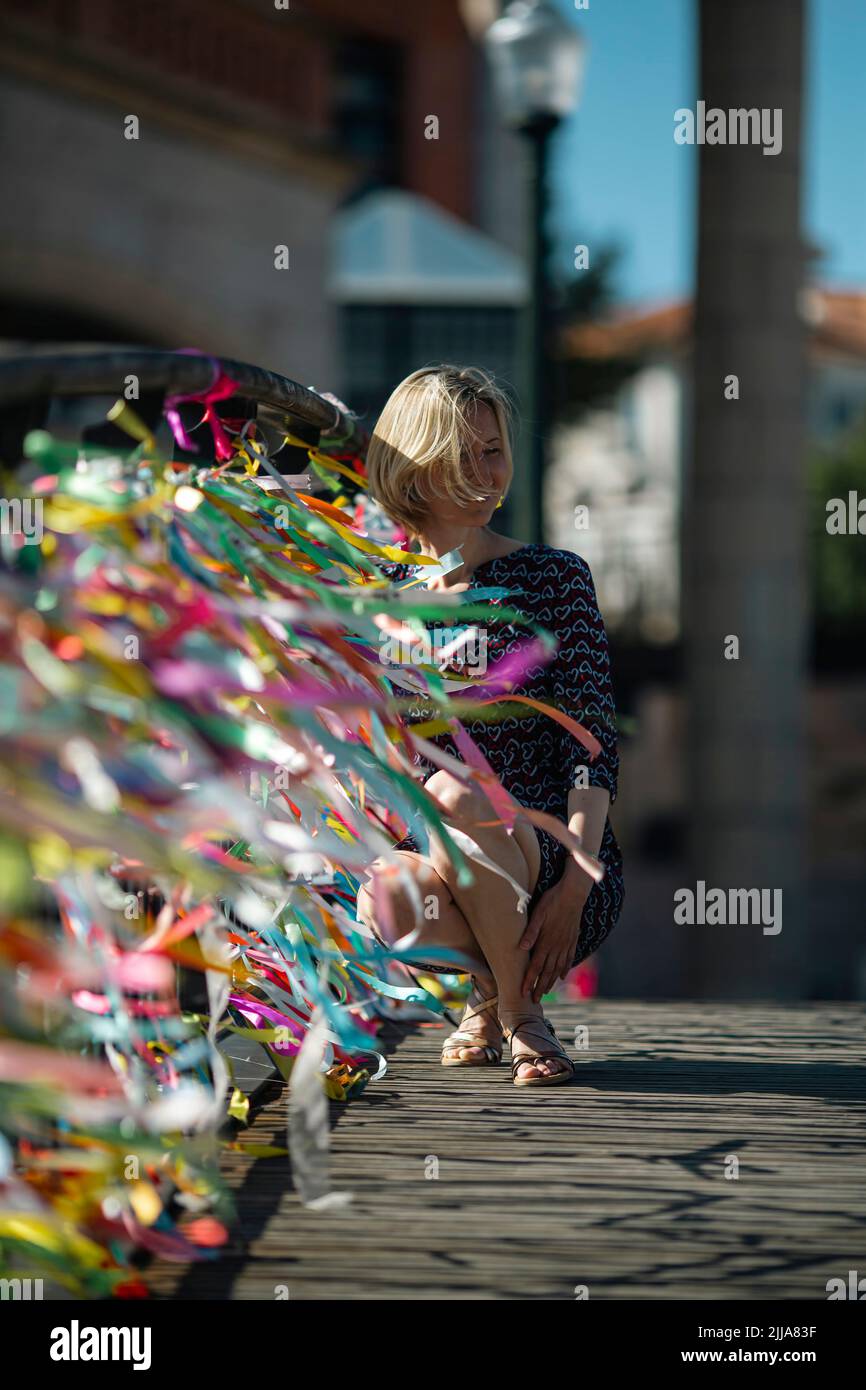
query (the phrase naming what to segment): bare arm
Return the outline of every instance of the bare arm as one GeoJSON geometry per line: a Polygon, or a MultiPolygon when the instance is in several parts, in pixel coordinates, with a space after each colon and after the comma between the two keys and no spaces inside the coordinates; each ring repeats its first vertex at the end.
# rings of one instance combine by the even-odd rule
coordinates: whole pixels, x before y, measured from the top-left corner
{"type": "MultiPolygon", "coordinates": [[[[610,794],[606,788],[598,785],[571,789],[568,796],[568,825],[570,830],[581,839],[583,849],[597,859],[601,844],[610,802],[610,794]]],[[[566,858],[562,879],[577,890],[581,890],[583,897],[587,896],[594,882],[569,853],[566,858]]]]}

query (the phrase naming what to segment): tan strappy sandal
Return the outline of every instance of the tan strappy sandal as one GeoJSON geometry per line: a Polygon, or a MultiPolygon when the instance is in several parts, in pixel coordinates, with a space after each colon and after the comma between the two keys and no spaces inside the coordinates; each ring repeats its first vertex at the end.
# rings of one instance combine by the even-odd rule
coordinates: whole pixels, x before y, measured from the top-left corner
{"type": "Polygon", "coordinates": [[[510,1045],[515,1031],[520,1029],[543,1031],[557,1042],[557,1048],[534,1052],[523,1052],[512,1056],[511,1067],[514,1086],[533,1086],[560,1084],[571,1080],[576,1070],[573,1060],[567,1055],[558,1039],[553,1025],[546,1017],[529,1014],[523,1015],[517,1014],[512,1028],[503,1024],[503,1033],[510,1045]],[[543,1074],[536,1077],[522,1077],[518,1075],[519,1068],[524,1064],[534,1065],[539,1061],[544,1061],[555,1058],[568,1062],[568,1069],[561,1069],[551,1074],[543,1074]]]}
{"type": "MultiPolygon", "coordinates": [[[[501,1062],[503,1048],[484,1042],[480,1035],[469,1032],[462,1027],[452,1033],[443,1041],[441,1064],[446,1067],[464,1067],[492,1065],[501,1062]],[[445,1057],[446,1049],[460,1048],[463,1047],[483,1048],[484,1057],[445,1057]]],[[[466,1018],[462,1019],[462,1025],[497,1004],[499,995],[493,995],[472,1009],[466,1018]]]]}

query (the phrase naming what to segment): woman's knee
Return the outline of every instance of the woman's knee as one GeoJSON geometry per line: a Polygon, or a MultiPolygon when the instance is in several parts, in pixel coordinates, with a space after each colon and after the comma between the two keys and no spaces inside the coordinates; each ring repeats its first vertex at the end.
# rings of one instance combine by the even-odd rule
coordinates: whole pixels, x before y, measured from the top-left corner
{"type": "Polygon", "coordinates": [[[481,789],[474,784],[462,781],[451,773],[441,769],[432,775],[425,783],[425,789],[432,793],[445,810],[447,818],[463,822],[473,823],[484,820],[495,821],[496,817],[490,802],[481,789]]]}
{"type": "MultiPolygon", "coordinates": [[[[518,878],[526,880],[531,891],[537,881],[541,867],[541,851],[533,826],[525,816],[518,814],[511,834],[498,819],[491,804],[481,788],[471,784],[465,784],[448,772],[440,771],[433,775],[425,784],[445,807],[448,818],[460,823],[471,832],[473,827],[477,827],[494,842],[500,837],[506,860],[511,859],[507,852],[509,844],[519,851],[522,863],[512,862],[510,867],[517,870],[518,878]]],[[[452,870],[447,855],[433,840],[431,855],[438,868],[452,878],[452,870]]]]}
{"type": "Polygon", "coordinates": [[[378,860],[369,866],[367,872],[370,882],[360,885],[357,901],[357,914],[370,925],[385,944],[391,944],[418,925],[419,915],[423,919],[432,895],[439,902],[440,897],[446,897],[450,901],[450,893],[430,864],[412,851],[397,851],[401,863],[399,871],[393,864],[378,860]],[[391,921],[377,915],[376,895],[385,897],[387,914],[391,921]],[[374,895],[372,877],[378,879],[378,894],[374,895]],[[415,892],[407,880],[407,876],[411,879],[415,892]]]}

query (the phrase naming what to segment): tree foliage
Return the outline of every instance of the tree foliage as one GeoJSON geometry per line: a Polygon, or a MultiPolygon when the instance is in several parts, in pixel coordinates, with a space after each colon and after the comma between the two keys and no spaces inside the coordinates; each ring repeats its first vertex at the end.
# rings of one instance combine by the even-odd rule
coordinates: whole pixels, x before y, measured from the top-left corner
{"type": "Polygon", "coordinates": [[[610,316],[616,297],[616,270],[622,256],[622,248],[613,243],[591,248],[590,266],[555,280],[552,289],[552,315],[556,328],[557,350],[551,355],[553,412],[556,419],[565,423],[575,423],[591,408],[611,403],[620,387],[640,366],[639,358],[577,356],[568,350],[563,337],[565,330],[587,324],[600,323],[610,316]]]}

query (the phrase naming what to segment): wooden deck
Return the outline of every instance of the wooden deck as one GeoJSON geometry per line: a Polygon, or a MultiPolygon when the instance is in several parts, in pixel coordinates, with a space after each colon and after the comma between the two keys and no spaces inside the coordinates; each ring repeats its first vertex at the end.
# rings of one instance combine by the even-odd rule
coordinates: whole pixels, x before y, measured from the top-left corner
{"type": "MultiPolygon", "coordinates": [[[[355,1193],[350,1207],[321,1214],[304,1209],[292,1189],[288,1160],[227,1157],[226,1169],[237,1195],[241,1229],[234,1245],[218,1262],[192,1266],[153,1265],[145,1276],[156,1296],[202,1299],[273,1299],[280,1285],[295,1299],[574,1299],[576,1286],[586,1286],[591,1299],[826,1299],[826,1280],[866,1270],[866,1032],[863,1005],[645,1004],[597,1001],[546,1007],[562,1039],[571,1039],[576,1025],[588,1025],[589,1042],[572,1085],[534,1090],[512,1087],[507,1062],[489,1070],[443,1070],[438,1063],[442,1026],[390,1025],[381,1045],[389,1055],[389,1072],[348,1105],[332,1105],[332,1170],[335,1187],[355,1193]],[[724,1176],[733,1156],[740,1162],[737,1180],[724,1176]],[[436,1160],[439,1177],[425,1176],[436,1160]]],[[[285,1096],[277,1088],[244,1136],[261,1143],[285,1143],[285,1096]]]]}

